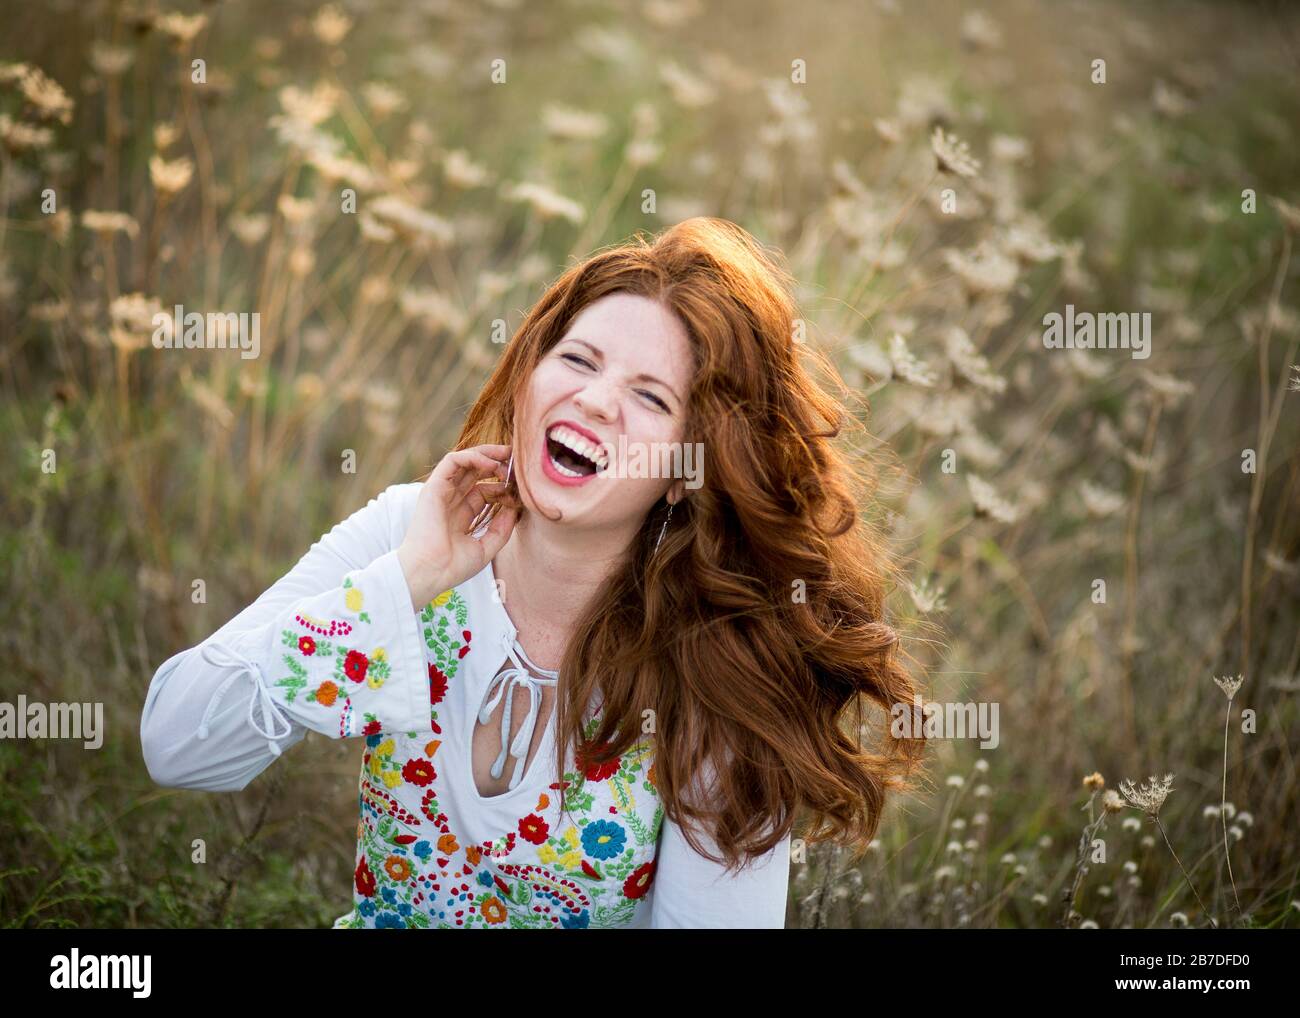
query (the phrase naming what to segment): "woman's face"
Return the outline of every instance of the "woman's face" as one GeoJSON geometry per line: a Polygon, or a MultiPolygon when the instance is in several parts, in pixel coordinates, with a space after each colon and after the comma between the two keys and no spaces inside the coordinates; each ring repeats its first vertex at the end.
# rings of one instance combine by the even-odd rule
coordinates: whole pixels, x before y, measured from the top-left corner
{"type": "Polygon", "coordinates": [[[685,485],[672,476],[673,457],[663,451],[683,442],[686,404],[694,365],[688,336],[682,323],[664,305],[637,295],[615,292],[592,303],[574,318],[565,334],[536,366],[519,407],[527,419],[517,422],[513,470],[522,472],[527,483],[519,488],[525,507],[553,518],[559,510],[562,524],[634,531],[651,507],[671,488],[671,501],[680,499],[685,485]]]}

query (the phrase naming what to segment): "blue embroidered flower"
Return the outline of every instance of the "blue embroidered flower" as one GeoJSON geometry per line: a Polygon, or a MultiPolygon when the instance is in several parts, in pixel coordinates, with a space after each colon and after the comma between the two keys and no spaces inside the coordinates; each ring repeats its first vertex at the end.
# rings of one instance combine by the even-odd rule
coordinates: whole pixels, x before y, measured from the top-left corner
{"type": "Polygon", "coordinates": [[[618,856],[625,846],[627,838],[625,831],[619,824],[605,820],[596,820],[586,826],[581,837],[583,848],[592,857],[598,859],[608,859],[618,856]]]}
{"type": "Polygon", "coordinates": [[[494,886],[494,881],[491,873],[488,870],[484,869],[477,873],[476,881],[485,887],[490,887],[494,886]]]}
{"type": "Polygon", "coordinates": [[[579,914],[575,916],[571,915],[561,918],[561,927],[567,929],[583,929],[588,928],[590,920],[590,915],[588,910],[584,908],[579,914]]]}
{"type": "Polygon", "coordinates": [[[390,887],[386,887],[382,889],[382,895],[385,901],[394,906],[397,902],[396,892],[394,888],[390,887]]]}
{"type": "Polygon", "coordinates": [[[398,905],[398,912],[403,916],[407,916],[411,914],[412,910],[412,906],[407,903],[402,903],[398,905]]]}
{"type": "Polygon", "coordinates": [[[405,922],[398,916],[391,912],[380,912],[376,918],[375,923],[375,928],[382,928],[405,929],[405,922]]]}
{"type": "Polygon", "coordinates": [[[358,904],[357,908],[360,913],[365,916],[373,916],[376,911],[376,907],[373,901],[367,898],[363,900],[358,904]]]}
{"type": "Polygon", "coordinates": [[[372,749],[377,746],[378,746],[384,737],[383,734],[377,734],[366,737],[366,743],[367,747],[372,749]]]}
{"type": "Polygon", "coordinates": [[[422,840],[415,843],[412,849],[413,854],[421,860],[426,861],[432,856],[432,845],[426,840],[422,840]]]}

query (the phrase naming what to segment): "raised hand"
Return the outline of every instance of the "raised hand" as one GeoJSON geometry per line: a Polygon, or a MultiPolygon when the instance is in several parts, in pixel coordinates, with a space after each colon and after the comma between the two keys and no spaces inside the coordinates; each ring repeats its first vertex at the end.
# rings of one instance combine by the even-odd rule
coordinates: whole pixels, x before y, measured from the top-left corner
{"type": "Polygon", "coordinates": [[[518,504],[507,495],[507,465],[511,452],[510,446],[486,444],[448,453],[437,465],[420,492],[410,525],[397,554],[411,592],[413,607],[419,609],[442,592],[460,584],[483,569],[507,541],[518,518],[518,504]],[[469,530],[490,499],[500,503],[489,527],[477,540],[469,530]],[[499,478],[483,484],[484,478],[499,478]]]}

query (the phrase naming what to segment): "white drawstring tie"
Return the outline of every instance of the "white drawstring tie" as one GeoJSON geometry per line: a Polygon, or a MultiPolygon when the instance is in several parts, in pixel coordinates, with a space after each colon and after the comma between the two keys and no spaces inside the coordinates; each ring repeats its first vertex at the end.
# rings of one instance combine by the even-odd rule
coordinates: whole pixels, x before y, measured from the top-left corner
{"type": "Polygon", "coordinates": [[[556,686],[559,672],[537,668],[528,658],[522,647],[506,633],[502,642],[514,663],[513,667],[504,668],[489,683],[484,702],[478,713],[478,722],[485,725],[502,698],[506,696],[501,728],[502,747],[490,771],[493,778],[501,778],[507,753],[517,759],[508,787],[513,790],[520,781],[527,752],[531,745],[540,709],[543,686],[556,686]],[[514,741],[509,738],[515,689],[522,685],[528,689],[530,696],[529,710],[514,741]],[[530,674],[529,667],[547,677],[541,678],[530,674]],[[521,655],[529,668],[519,661],[521,655]]]}
{"type": "Polygon", "coordinates": [[[219,668],[227,667],[237,669],[214,693],[203,715],[197,734],[199,739],[206,739],[209,734],[208,722],[228,690],[240,677],[247,676],[253,683],[256,692],[249,702],[248,719],[251,726],[268,741],[272,753],[278,757],[282,751],[276,740],[288,736],[292,731],[292,726],[276,708],[276,704],[254,664],[246,658],[221,643],[211,643],[200,647],[200,657],[219,668]],[[263,724],[259,724],[255,714],[255,708],[260,702],[263,724]],[[285,725],[285,731],[277,733],[275,724],[278,720],[285,725]],[[210,651],[215,652],[216,657],[208,655],[210,651]]]}

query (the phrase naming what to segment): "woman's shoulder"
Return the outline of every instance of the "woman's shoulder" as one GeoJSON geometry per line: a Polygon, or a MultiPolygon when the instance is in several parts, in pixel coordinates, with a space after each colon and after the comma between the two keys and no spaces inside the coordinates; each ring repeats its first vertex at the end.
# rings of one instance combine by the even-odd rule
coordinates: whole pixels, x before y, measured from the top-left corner
{"type": "Polygon", "coordinates": [[[420,491],[424,485],[420,482],[390,484],[376,497],[387,506],[388,541],[391,548],[397,548],[404,538],[412,520],[420,491]]]}

